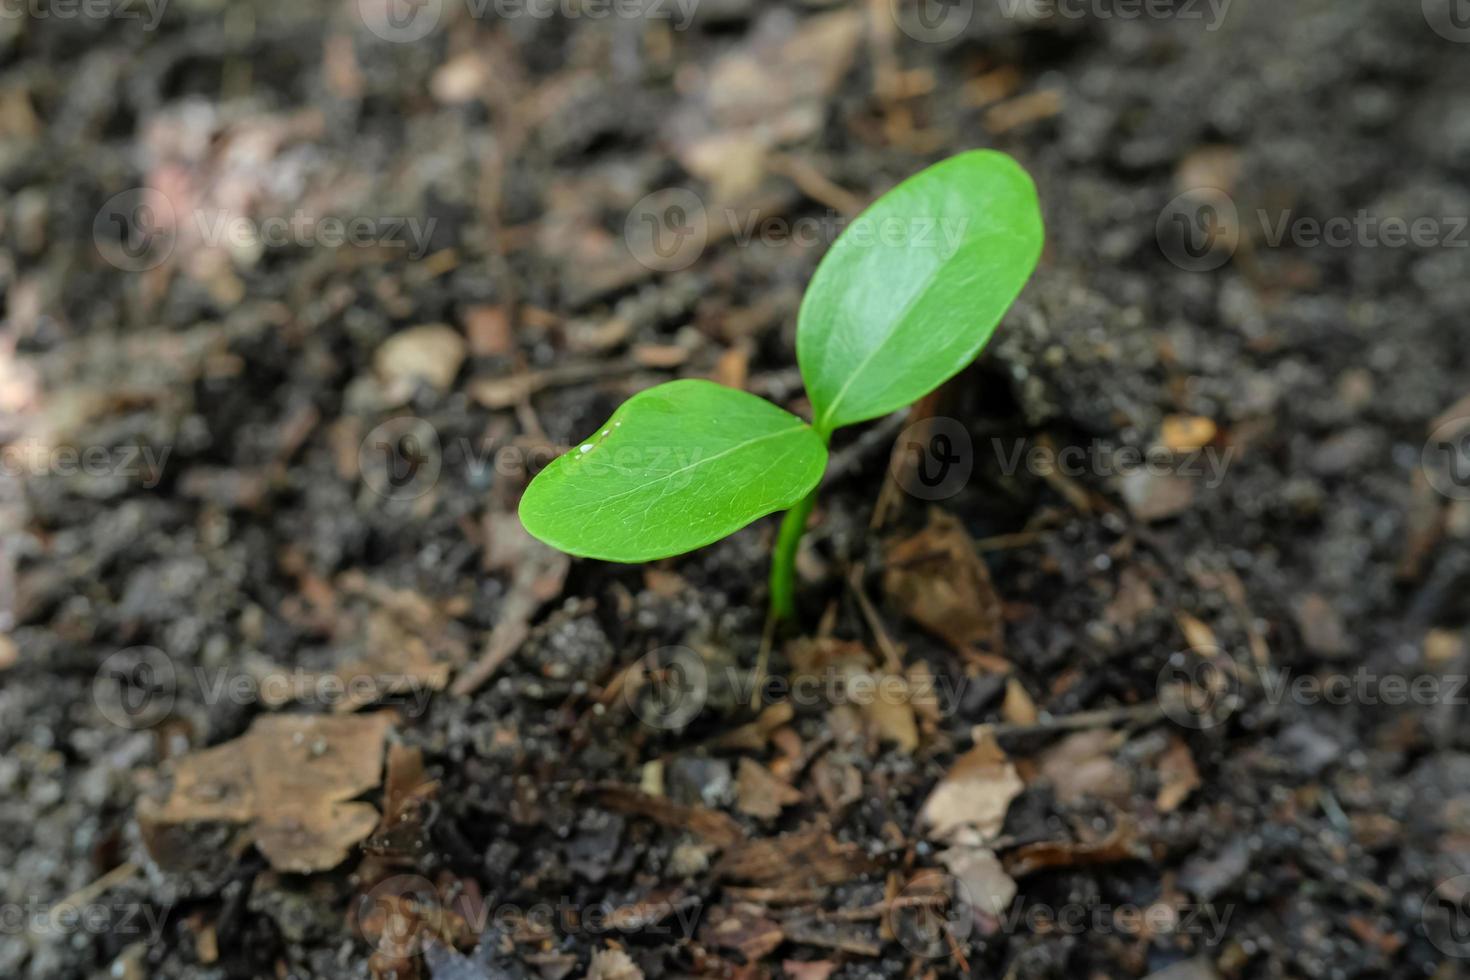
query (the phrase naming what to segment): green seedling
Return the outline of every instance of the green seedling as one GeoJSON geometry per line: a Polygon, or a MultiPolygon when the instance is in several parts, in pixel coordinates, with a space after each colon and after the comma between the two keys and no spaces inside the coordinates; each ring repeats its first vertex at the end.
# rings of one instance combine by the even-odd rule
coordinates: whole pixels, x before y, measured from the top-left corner
{"type": "Polygon", "coordinates": [[[760,397],[702,380],[671,381],[632,396],[597,431],[546,467],[529,485],[519,505],[520,519],[533,536],[571,555],[628,563],[651,561],[696,550],[776,511],[787,511],[777,538],[770,578],[771,612],[777,620],[794,614],[795,557],[828,459],[828,445],[834,429],[891,414],[930,392],[974,361],[1034,270],[1042,248],[1043,228],[1034,183],[1014,160],[994,151],[973,151],[954,156],[911,177],[884,195],[843,232],[820,263],[799,308],[797,356],[814,415],[811,424],[760,397]]]}

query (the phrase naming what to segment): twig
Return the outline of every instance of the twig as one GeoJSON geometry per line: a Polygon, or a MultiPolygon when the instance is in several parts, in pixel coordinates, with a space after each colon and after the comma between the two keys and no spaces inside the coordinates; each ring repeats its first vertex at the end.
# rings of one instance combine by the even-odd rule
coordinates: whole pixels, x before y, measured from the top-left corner
{"type": "Polygon", "coordinates": [[[886,447],[891,449],[891,442],[907,419],[907,411],[899,411],[886,416],[880,423],[866,430],[851,444],[833,455],[827,471],[822,480],[822,485],[826,487],[843,478],[860,468],[871,454],[886,447]]]}
{"type": "Polygon", "coordinates": [[[776,622],[776,617],[769,612],[767,614],[754,675],[754,683],[752,687],[750,706],[753,711],[759,712],[762,695],[762,690],[766,674],[769,656],[773,645],[776,622]]]}
{"type": "Polygon", "coordinates": [[[997,737],[1109,727],[1122,722],[1145,724],[1161,719],[1164,715],[1162,707],[1156,701],[1144,704],[1119,708],[1101,709],[1051,717],[1028,724],[1003,724],[979,726],[987,729],[997,737]]]}
{"type": "Polygon", "coordinates": [[[1024,531],[998,535],[977,540],[975,546],[976,550],[981,553],[1024,547],[1041,540],[1045,532],[1038,530],[1033,531],[1024,531]]]}
{"type": "Polygon", "coordinates": [[[96,898],[135,875],[139,869],[133,862],[124,862],[92,882],[69,895],[52,907],[49,918],[53,927],[59,923],[58,916],[64,914],[65,910],[89,904],[96,898]]]}
{"type": "Polygon", "coordinates": [[[768,159],[770,169],[791,179],[803,194],[847,216],[854,216],[860,213],[865,206],[864,201],[856,195],[837,185],[806,160],[789,154],[777,154],[768,159]]]}
{"type": "Polygon", "coordinates": [[[887,662],[888,669],[895,674],[902,674],[904,669],[900,652],[890,637],[877,611],[863,589],[862,580],[865,573],[865,564],[859,563],[852,568],[847,584],[855,596],[865,620],[887,662]]]}

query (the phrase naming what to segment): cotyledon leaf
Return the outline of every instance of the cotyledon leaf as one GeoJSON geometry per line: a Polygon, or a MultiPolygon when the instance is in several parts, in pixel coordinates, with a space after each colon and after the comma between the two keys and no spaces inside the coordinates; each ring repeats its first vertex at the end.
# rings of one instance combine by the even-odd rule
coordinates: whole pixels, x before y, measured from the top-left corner
{"type": "Polygon", "coordinates": [[[827,464],[825,442],[804,421],[759,397],[707,381],[689,379],[662,384],[631,397],[596,432],[548,465],[527,487],[518,510],[524,527],[539,540],[570,554],[619,562],[643,562],[685,553],[718,540],[765,515],[792,507],[816,486],[827,464]]]}
{"type": "Polygon", "coordinates": [[[918,400],[975,359],[1031,274],[1040,256],[1044,234],[1035,186],[1024,170],[1010,157],[993,151],[968,151],[941,162],[905,180],[882,197],[847,228],[823,258],[804,296],[798,319],[798,361],[814,410],[814,427],[821,433],[886,414],[918,400]]]}

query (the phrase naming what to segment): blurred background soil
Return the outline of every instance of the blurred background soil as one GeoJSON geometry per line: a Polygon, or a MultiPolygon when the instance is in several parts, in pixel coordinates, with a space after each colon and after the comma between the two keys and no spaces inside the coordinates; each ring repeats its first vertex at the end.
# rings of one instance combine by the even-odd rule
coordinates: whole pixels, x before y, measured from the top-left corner
{"type": "Polygon", "coordinates": [[[1444,3],[1304,0],[1133,4],[666,1],[611,15],[595,4],[230,0],[14,4],[0,21],[0,443],[0,975],[19,978],[373,978],[902,977],[1455,977],[1470,956],[1470,729],[1466,728],[1470,486],[1430,464],[1469,414],[1470,51],[1444,3]],[[890,677],[916,696],[884,707],[783,697],[747,708],[763,631],[769,519],[697,554],[643,568],[564,560],[525,540],[513,513],[528,476],[637,389],[679,376],[714,377],[805,412],[792,344],[800,293],[830,239],[866,203],[924,164],[977,145],[1012,153],[1036,176],[1049,230],[1042,264],[983,358],[913,414],[842,434],[801,567],[802,630],[776,639],[773,677],[890,677]],[[1435,242],[1388,245],[1361,224],[1339,245],[1278,228],[1359,216],[1434,219],[1435,242]],[[964,474],[937,491],[893,439],[922,416],[937,416],[964,474]],[[687,686],[658,689],[665,668],[704,672],[692,711],[687,686]],[[1115,451],[1153,452],[1166,466],[1118,468],[1115,451]],[[1048,466],[1051,451],[1098,451],[1078,468],[1048,466]],[[1390,693],[1388,679],[1422,683],[1423,698],[1390,693]]]}

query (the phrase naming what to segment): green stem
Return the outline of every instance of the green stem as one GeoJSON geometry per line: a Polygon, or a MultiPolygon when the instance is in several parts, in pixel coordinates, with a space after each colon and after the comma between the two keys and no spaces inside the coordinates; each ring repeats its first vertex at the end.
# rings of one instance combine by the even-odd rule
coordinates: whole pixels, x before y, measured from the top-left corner
{"type": "MultiPolygon", "coordinates": [[[[770,618],[777,621],[787,620],[795,617],[796,555],[810,515],[814,507],[820,485],[784,514],[773,554],[770,578],[770,618]]],[[[830,439],[830,433],[818,430],[818,434],[826,445],[830,439]]]]}
{"type": "Polygon", "coordinates": [[[770,578],[770,613],[774,620],[785,620],[795,617],[795,585],[796,575],[795,564],[798,548],[805,531],[808,518],[815,504],[817,490],[815,489],[794,507],[786,512],[781,523],[773,556],[770,578]]]}

